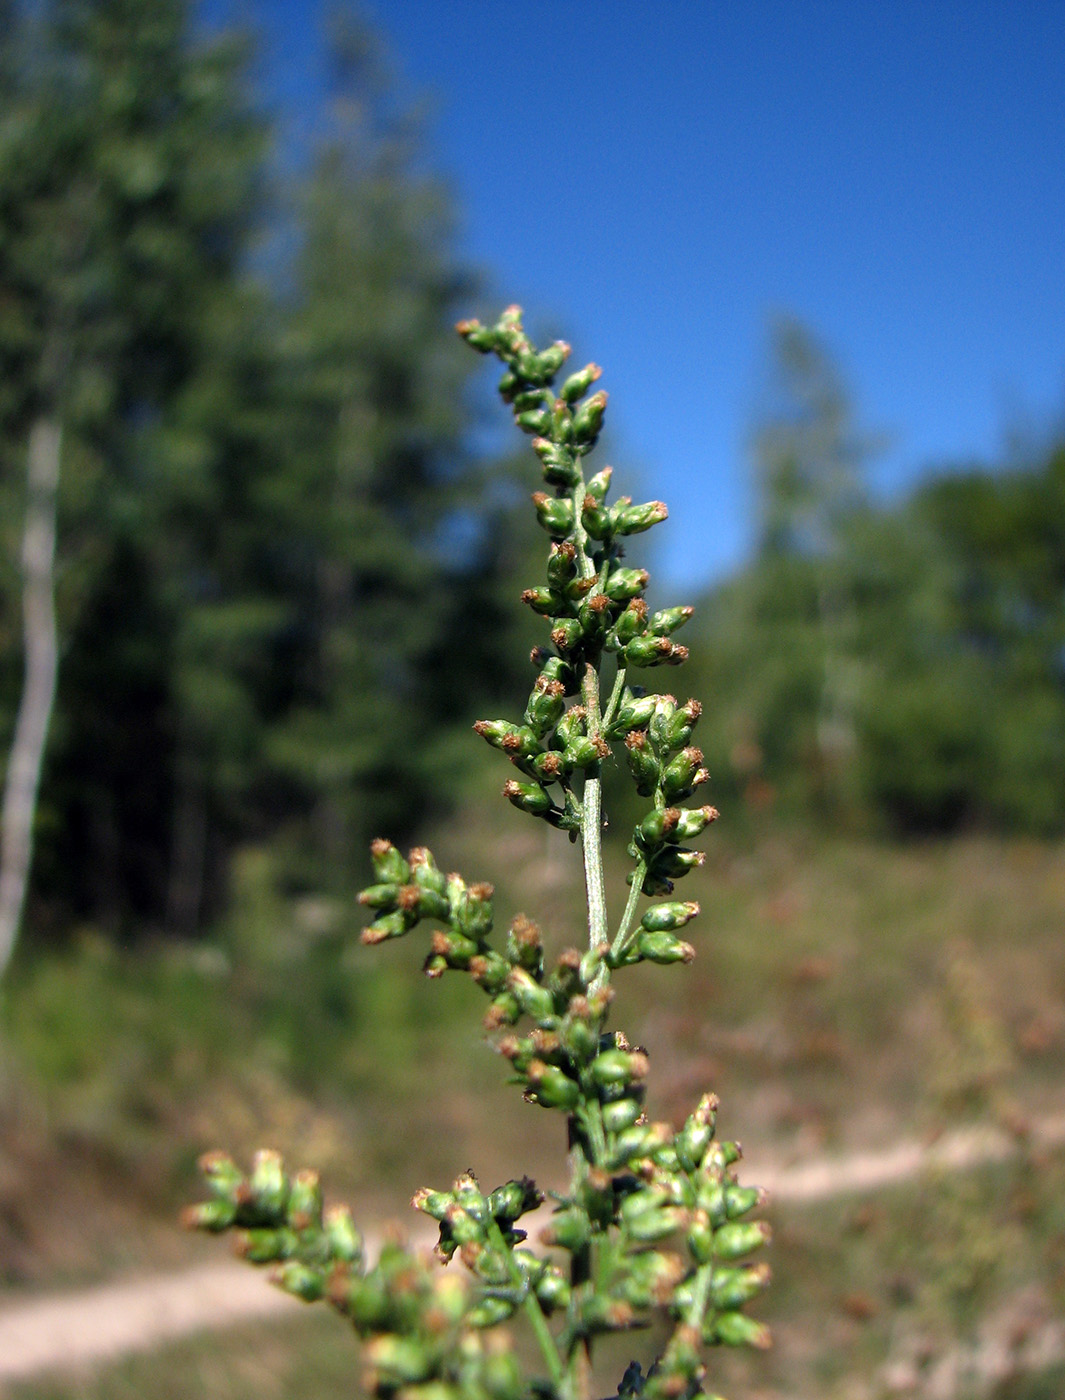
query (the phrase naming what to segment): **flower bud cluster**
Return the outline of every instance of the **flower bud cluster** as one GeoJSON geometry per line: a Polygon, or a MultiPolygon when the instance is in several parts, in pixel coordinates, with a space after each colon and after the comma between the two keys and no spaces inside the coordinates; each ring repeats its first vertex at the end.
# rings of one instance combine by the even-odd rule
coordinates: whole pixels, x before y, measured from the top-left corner
{"type": "Polygon", "coordinates": [[[512,1180],[486,1195],[472,1173],[468,1172],[459,1177],[448,1192],[421,1188],[410,1204],[440,1222],[440,1236],[436,1252],[441,1261],[448,1262],[457,1254],[481,1287],[479,1299],[466,1315],[468,1324],[488,1329],[506,1321],[533,1296],[545,1317],[569,1306],[570,1283],[557,1264],[520,1246],[527,1233],[514,1228],[517,1219],[542,1205],[543,1197],[530,1179],[512,1180]]]}
{"type": "MultiPolygon", "coordinates": [[[[363,1241],[346,1207],[324,1209],[317,1174],[306,1170],[288,1178],[276,1152],[257,1152],[251,1174],[246,1177],[226,1154],[210,1153],[200,1162],[210,1193],[208,1201],[187,1208],[182,1217],[189,1227],[219,1232],[233,1227],[236,1253],[254,1264],[272,1264],[271,1280],[285,1291],[307,1302],[325,1300],[346,1317],[363,1340],[363,1385],[369,1394],[389,1400],[399,1391],[409,1400],[464,1400],[471,1395],[483,1395],[488,1400],[523,1400],[527,1392],[517,1363],[507,1346],[486,1346],[479,1330],[489,1324],[482,1315],[492,1290],[471,1288],[463,1276],[444,1274],[428,1260],[396,1242],[386,1243],[372,1268],[364,1260],[363,1241]]],[[[535,1203],[525,1183],[510,1183],[491,1196],[507,1224],[535,1203]],[[515,1210],[513,1202],[516,1187],[521,1195],[515,1210]]],[[[529,1273],[546,1274],[551,1266],[533,1258],[529,1273]]]]}

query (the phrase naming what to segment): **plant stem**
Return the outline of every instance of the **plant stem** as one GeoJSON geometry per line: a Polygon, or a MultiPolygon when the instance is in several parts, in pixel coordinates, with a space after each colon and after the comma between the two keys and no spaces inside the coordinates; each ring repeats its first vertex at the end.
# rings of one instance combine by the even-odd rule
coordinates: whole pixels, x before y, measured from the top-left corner
{"type": "Polygon", "coordinates": [[[632,883],[621,922],[611,948],[611,953],[614,958],[619,957],[624,951],[648,867],[646,859],[642,857],[637,861],[633,874],[632,883]]]}
{"type": "MultiPolygon", "coordinates": [[[[607,940],[608,917],[607,913],[602,856],[601,780],[597,766],[585,779],[581,816],[581,835],[588,909],[589,946],[593,948],[607,940]]],[[[598,737],[601,729],[599,706],[599,678],[596,668],[588,662],[582,682],[582,698],[588,714],[587,724],[589,737],[598,737]]]]}
{"type": "Polygon", "coordinates": [[[528,1319],[549,1372],[551,1380],[557,1392],[561,1394],[566,1382],[565,1370],[556,1344],[536,1295],[522,1274],[513,1256],[512,1251],[505,1241],[499,1223],[493,1218],[488,1225],[487,1232],[494,1246],[505,1259],[508,1272],[514,1286],[524,1293],[522,1306],[528,1319]]]}

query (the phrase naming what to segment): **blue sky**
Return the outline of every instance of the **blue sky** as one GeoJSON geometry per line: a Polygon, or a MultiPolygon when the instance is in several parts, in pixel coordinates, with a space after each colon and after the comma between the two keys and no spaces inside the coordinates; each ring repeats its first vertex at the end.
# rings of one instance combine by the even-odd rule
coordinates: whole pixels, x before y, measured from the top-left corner
{"type": "MultiPolygon", "coordinates": [[[[844,371],[862,425],[888,434],[891,446],[873,467],[878,488],[899,491],[932,465],[999,458],[1008,432],[1044,432],[1065,418],[1065,0],[746,0],[741,4],[702,0],[368,0],[362,10],[382,33],[406,91],[432,98],[427,162],[451,184],[460,210],[459,251],[487,271],[501,303],[519,300],[535,326],[566,334],[578,360],[597,359],[611,394],[611,458],[621,479],[669,502],[673,521],[659,532],[659,568],[672,582],[697,586],[735,567],[750,544],[753,521],[746,445],[765,348],[767,319],[775,310],[796,314],[822,338],[844,371]]],[[[321,74],[318,6],[310,0],[258,0],[244,9],[265,34],[264,74],[283,112],[300,121],[321,74]]]]}

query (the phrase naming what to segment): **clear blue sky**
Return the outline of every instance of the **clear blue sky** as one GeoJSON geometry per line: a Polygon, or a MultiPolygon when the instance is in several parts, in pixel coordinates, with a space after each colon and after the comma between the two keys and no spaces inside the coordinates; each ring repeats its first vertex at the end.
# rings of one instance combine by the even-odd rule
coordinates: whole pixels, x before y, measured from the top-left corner
{"type": "MultiPolygon", "coordinates": [[[[611,458],[623,480],[638,470],[645,493],[666,498],[673,514],[659,564],[672,581],[694,586],[740,562],[751,538],[751,497],[745,449],[770,313],[789,310],[819,334],[844,370],[864,426],[889,433],[892,444],[875,468],[880,489],[900,490],[931,465],[1001,457],[1004,434],[1018,427],[1044,431],[1065,417],[1065,0],[541,0],[368,0],[362,10],[381,32],[407,91],[432,97],[428,163],[449,181],[460,207],[460,252],[487,270],[502,302],[519,300],[538,325],[566,334],[579,358],[601,362],[611,397],[611,458]]],[[[314,0],[257,0],[244,8],[265,34],[265,77],[285,112],[305,112],[320,72],[320,32],[314,0]]]]}

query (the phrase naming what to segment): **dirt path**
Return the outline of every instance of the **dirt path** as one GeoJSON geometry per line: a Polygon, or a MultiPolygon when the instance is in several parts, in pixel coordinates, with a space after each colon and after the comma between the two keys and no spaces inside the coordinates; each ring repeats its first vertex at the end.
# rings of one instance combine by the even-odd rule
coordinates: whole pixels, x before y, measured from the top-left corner
{"type": "MultiPolygon", "coordinates": [[[[237,1322],[294,1312],[301,1304],[267,1285],[261,1274],[237,1262],[222,1262],[179,1272],[118,1282],[64,1295],[46,1297],[0,1309],[0,1382],[22,1379],[45,1372],[83,1368],[156,1347],[201,1329],[223,1328],[237,1322]]],[[[765,1186],[777,1202],[808,1201],[878,1190],[908,1180],[928,1169],[958,1170],[1005,1159],[1018,1150],[1017,1140],[1001,1130],[982,1128],[950,1132],[931,1145],[913,1140],[885,1151],[821,1158],[791,1166],[759,1165],[756,1157],[746,1163],[745,1178],[765,1186]]],[[[1065,1114],[1033,1123],[1029,1140],[1036,1151],[1065,1145],[1065,1114]]],[[[1065,1328],[1048,1333],[1037,1348],[1040,1364],[1049,1365],[1065,1353],[1065,1328]]],[[[1002,1347],[986,1358],[982,1372],[994,1374],[1002,1347]]]]}

